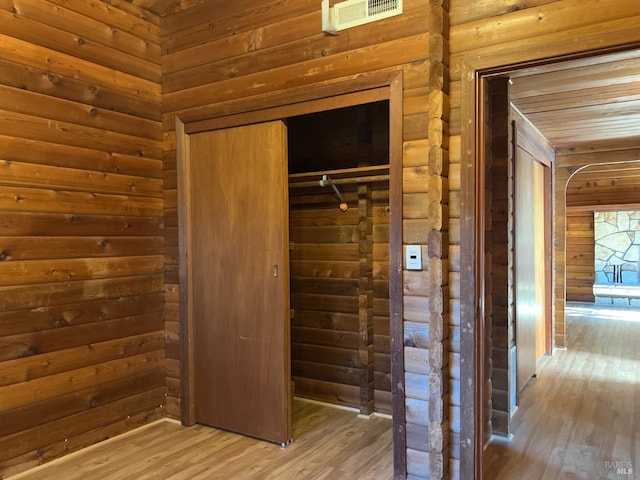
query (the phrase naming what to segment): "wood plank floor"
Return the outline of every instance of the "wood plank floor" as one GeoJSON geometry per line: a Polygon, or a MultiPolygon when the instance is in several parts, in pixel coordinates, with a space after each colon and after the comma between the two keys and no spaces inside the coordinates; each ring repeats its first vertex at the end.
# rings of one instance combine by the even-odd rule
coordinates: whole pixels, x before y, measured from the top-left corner
{"type": "Polygon", "coordinates": [[[182,427],[177,422],[160,421],[55,461],[31,471],[10,478],[14,480],[119,480],[130,479],[177,480],[220,479],[231,480],[254,479],[307,479],[311,480],[332,479],[389,479],[393,477],[392,420],[382,417],[358,418],[357,413],[297,399],[294,402],[294,443],[283,449],[276,445],[204,426],[182,427]]]}
{"type": "Polygon", "coordinates": [[[568,304],[567,319],[568,349],[556,351],[529,386],[524,390],[519,413],[522,421],[511,442],[495,441],[486,449],[484,460],[486,480],[614,479],[619,480],[640,479],[640,311],[620,308],[591,308],[594,304],[568,304]]]}

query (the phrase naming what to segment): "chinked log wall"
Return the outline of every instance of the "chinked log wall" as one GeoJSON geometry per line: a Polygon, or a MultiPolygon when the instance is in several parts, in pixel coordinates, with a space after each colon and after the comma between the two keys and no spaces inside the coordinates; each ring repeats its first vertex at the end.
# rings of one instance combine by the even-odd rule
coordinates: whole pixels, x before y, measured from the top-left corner
{"type": "MultiPolygon", "coordinates": [[[[448,348],[448,266],[446,245],[448,186],[445,136],[447,127],[447,96],[446,39],[442,34],[448,30],[448,15],[439,2],[405,1],[402,15],[330,36],[321,32],[321,12],[318,0],[300,0],[293,2],[265,2],[256,7],[254,0],[222,3],[207,2],[166,18],[163,27],[163,119],[164,129],[167,243],[167,289],[177,295],[168,297],[167,313],[174,332],[178,329],[177,305],[178,271],[177,267],[175,118],[204,118],[223,114],[238,99],[253,98],[257,107],[275,93],[283,94],[290,89],[356,78],[364,72],[404,72],[403,242],[423,245],[428,271],[405,273],[403,302],[405,315],[406,404],[407,450],[398,445],[399,463],[418,479],[431,472],[431,478],[441,478],[448,468],[448,348]]],[[[167,408],[172,415],[179,416],[179,363],[176,337],[167,350],[171,390],[167,408]]]]}
{"type": "Polygon", "coordinates": [[[163,310],[163,199],[160,88],[160,20],[144,14],[128,2],[87,2],[83,0],[1,0],[0,9],[0,477],[9,475],[164,416],[165,392],[163,310]]]}

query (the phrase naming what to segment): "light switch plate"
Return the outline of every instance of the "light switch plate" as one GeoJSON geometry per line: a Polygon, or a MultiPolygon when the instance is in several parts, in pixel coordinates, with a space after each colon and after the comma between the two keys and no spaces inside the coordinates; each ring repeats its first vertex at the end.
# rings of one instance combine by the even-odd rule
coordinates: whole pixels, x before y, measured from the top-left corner
{"type": "Polygon", "coordinates": [[[422,270],[421,249],[421,245],[405,245],[405,252],[406,266],[407,270],[422,270]]]}

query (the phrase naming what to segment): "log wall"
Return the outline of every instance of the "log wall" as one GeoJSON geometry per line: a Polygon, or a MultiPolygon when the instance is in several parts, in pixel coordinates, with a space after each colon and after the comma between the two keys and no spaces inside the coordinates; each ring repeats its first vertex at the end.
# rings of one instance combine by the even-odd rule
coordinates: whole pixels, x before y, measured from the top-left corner
{"type": "MultiPolygon", "coordinates": [[[[2,371],[1,399],[2,473],[12,473],[145,422],[166,412],[173,417],[180,416],[180,403],[175,118],[200,119],[225,115],[240,101],[263,105],[275,94],[360,78],[366,73],[395,71],[404,73],[403,243],[423,245],[423,272],[403,272],[405,391],[402,431],[407,435],[396,458],[409,478],[458,478],[469,472],[469,456],[460,448],[465,409],[461,409],[461,294],[461,232],[469,227],[461,215],[461,179],[463,151],[462,66],[467,61],[487,68],[638,41],[638,9],[624,0],[613,0],[605,11],[596,0],[467,1],[405,0],[405,14],[329,37],[320,31],[320,5],[314,0],[218,3],[213,0],[182,2],[190,7],[161,20],[138,9],[140,2],[65,0],[0,0],[0,159],[2,230],[0,251],[2,371]],[[164,365],[169,396],[164,404],[164,365]],[[70,378],[82,380],[70,387],[70,378]]],[[[557,219],[556,315],[563,318],[564,293],[564,197],[557,219]]],[[[593,162],[593,151],[565,152],[556,179],[567,181],[571,168],[593,162]]],[[[564,344],[564,323],[556,320],[556,345],[564,344]]],[[[636,153],[630,145],[626,152],[610,152],[614,157],[636,153]]]]}
{"type": "Polygon", "coordinates": [[[486,189],[488,214],[485,253],[487,273],[487,285],[485,299],[488,310],[485,344],[491,353],[486,360],[485,392],[487,396],[484,406],[487,410],[484,416],[486,420],[484,435],[484,443],[489,442],[491,434],[508,434],[508,417],[510,412],[509,389],[509,374],[510,351],[514,343],[512,323],[512,291],[510,287],[512,254],[510,233],[513,222],[510,210],[510,192],[513,172],[509,162],[510,152],[508,85],[506,79],[496,79],[490,83],[489,125],[487,130],[490,137],[490,153],[486,167],[487,184],[486,189]]]}
{"type": "Polygon", "coordinates": [[[370,256],[372,270],[371,298],[366,300],[373,317],[373,333],[372,342],[361,355],[360,348],[359,296],[367,292],[360,289],[360,265],[367,260],[367,255],[361,256],[359,250],[359,223],[358,194],[356,185],[341,188],[343,196],[351,206],[346,212],[341,212],[334,195],[291,190],[290,227],[290,240],[293,244],[291,255],[291,307],[294,311],[292,322],[292,374],[296,395],[321,401],[360,408],[364,393],[365,403],[372,402],[375,411],[391,414],[390,352],[388,258],[388,188],[373,188],[371,202],[372,215],[368,218],[372,251],[370,256]],[[362,364],[363,356],[373,362],[374,398],[362,391],[361,378],[369,366],[362,364]]]}
{"type": "Polygon", "coordinates": [[[0,477],[13,474],[162,417],[165,392],[163,304],[163,196],[160,91],[160,21],[127,2],[87,2],[83,0],[1,0],[0,11],[0,477]]]}
{"type": "MultiPolygon", "coordinates": [[[[163,26],[163,111],[166,199],[165,222],[169,230],[166,240],[167,255],[166,280],[171,297],[167,297],[167,312],[176,312],[172,319],[177,320],[177,218],[175,180],[175,117],[185,122],[224,115],[242,100],[260,109],[274,94],[286,96],[286,92],[355,79],[368,72],[404,72],[403,138],[404,154],[403,242],[423,245],[424,271],[405,273],[403,291],[406,375],[406,424],[401,417],[399,432],[406,432],[407,448],[397,443],[396,459],[401,472],[406,470],[415,478],[441,478],[448,470],[448,327],[448,250],[446,246],[448,187],[445,136],[448,110],[446,55],[447,14],[439,2],[404,1],[405,14],[331,36],[322,33],[320,3],[315,0],[297,0],[290,2],[270,1],[256,6],[255,2],[244,1],[213,5],[211,1],[166,17],[163,26]]],[[[171,387],[167,408],[171,415],[178,416],[180,411],[178,354],[167,350],[171,387]]]]}

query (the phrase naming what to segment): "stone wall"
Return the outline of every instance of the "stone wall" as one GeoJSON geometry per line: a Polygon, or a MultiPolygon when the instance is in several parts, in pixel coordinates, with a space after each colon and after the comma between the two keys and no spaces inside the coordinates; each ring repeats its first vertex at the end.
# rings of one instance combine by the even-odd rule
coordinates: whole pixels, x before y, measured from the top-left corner
{"type": "Polygon", "coordinates": [[[595,273],[594,294],[596,298],[596,303],[630,304],[635,303],[634,298],[640,296],[640,211],[596,212],[594,214],[595,260],[595,273]]]}

